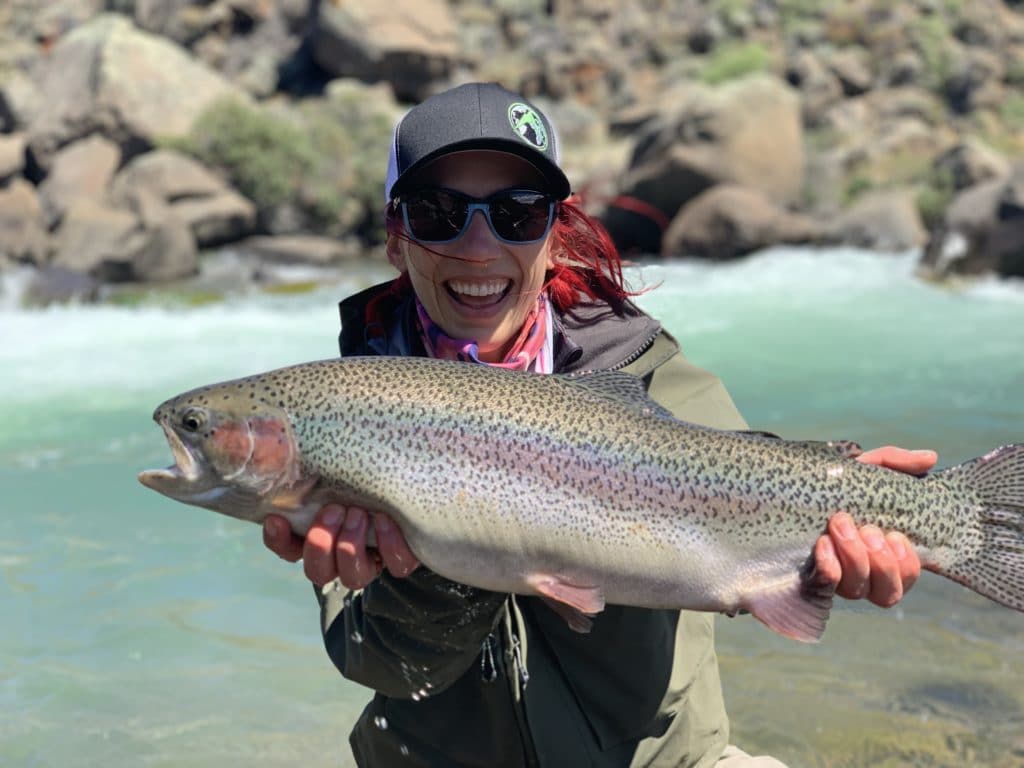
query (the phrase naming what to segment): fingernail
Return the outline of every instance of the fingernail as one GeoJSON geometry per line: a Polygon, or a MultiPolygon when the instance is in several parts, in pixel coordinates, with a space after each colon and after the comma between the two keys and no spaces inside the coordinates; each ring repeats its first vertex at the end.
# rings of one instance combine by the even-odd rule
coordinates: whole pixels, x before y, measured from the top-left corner
{"type": "Polygon", "coordinates": [[[934,455],[935,451],[928,449],[915,449],[910,452],[917,455],[925,455],[929,456],[934,455]]]}
{"type": "Polygon", "coordinates": [[[341,511],[335,507],[329,507],[323,514],[321,518],[322,523],[327,526],[332,528],[337,526],[341,519],[341,511]]]}
{"type": "Polygon", "coordinates": [[[836,531],[838,536],[844,540],[852,540],[856,535],[856,529],[851,519],[845,515],[836,520],[836,531]]]}
{"type": "Polygon", "coordinates": [[[866,528],[861,531],[862,539],[869,550],[878,551],[884,547],[885,542],[881,532],[873,528],[866,528]]]}
{"type": "Polygon", "coordinates": [[[347,530],[351,531],[359,529],[364,523],[362,510],[350,509],[348,514],[345,520],[344,527],[347,530]]]}
{"type": "Polygon", "coordinates": [[[394,527],[392,522],[388,516],[383,514],[381,514],[376,516],[375,521],[375,528],[381,533],[390,533],[394,527]]]}

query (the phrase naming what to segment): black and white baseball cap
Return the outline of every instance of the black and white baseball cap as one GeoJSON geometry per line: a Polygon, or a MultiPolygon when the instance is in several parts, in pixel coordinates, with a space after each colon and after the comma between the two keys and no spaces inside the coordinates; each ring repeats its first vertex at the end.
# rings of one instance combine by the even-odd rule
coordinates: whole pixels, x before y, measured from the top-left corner
{"type": "Polygon", "coordinates": [[[541,111],[521,96],[495,83],[468,83],[429,97],[404,115],[395,128],[389,160],[385,190],[388,201],[403,191],[403,183],[415,171],[442,155],[463,150],[486,149],[507,152],[521,157],[536,167],[548,182],[548,191],[558,199],[565,199],[572,190],[569,181],[559,166],[557,139],[553,126],[541,111]]]}

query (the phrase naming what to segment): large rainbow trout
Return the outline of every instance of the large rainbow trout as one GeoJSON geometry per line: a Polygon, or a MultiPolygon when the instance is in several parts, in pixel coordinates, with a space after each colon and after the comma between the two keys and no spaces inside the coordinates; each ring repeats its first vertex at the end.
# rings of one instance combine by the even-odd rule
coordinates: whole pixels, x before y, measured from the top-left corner
{"type": "Polygon", "coordinates": [[[271,513],[286,516],[297,534],[304,534],[320,506],[331,500],[391,514],[418,559],[442,576],[480,588],[541,596],[582,632],[606,603],[752,614],[778,633],[803,641],[817,640],[824,630],[833,594],[810,577],[813,544],[833,512],[846,509],[858,521],[905,532],[915,545],[925,567],[1011,608],[1024,611],[1024,444],[1010,445],[923,479],[854,461],[860,449],[852,443],[790,442],[756,434],[720,431],[681,422],[648,397],[639,378],[606,372],[573,376],[514,373],[486,366],[417,358],[371,357],[313,362],[197,389],[164,402],[154,413],[174,452],[175,466],[140,473],[142,484],[180,501],[258,523],[271,513]]]}

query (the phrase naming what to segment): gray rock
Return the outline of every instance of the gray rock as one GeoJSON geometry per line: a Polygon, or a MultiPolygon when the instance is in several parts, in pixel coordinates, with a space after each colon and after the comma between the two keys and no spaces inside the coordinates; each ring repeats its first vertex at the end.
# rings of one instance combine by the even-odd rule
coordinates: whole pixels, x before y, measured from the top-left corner
{"type": "Polygon", "coordinates": [[[22,132],[12,134],[0,134],[0,185],[5,184],[13,177],[21,175],[25,167],[25,152],[27,144],[27,137],[22,132]]]}
{"type": "Polygon", "coordinates": [[[4,72],[0,84],[0,128],[8,132],[22,131],[27,127],[38,108],[41,98],[38,87],[27,73],[17,69],[4,72]]]}
{"type": "Polygon", "coordinates": [[[99,202],[83,199],[74,203],[67,213],[57,236],[57,247],[53,264],[109,282],[170,280],[195,274],[198,266],[195,244],[187,224],[156,197],[143,194],[136,199],[140,209],[133,212],[108,207],[99,202]]]}
{"type": "Polygon", "coordinates": [[[250,234],[256,229],[257,209],[253,203],[233,190],[227,190],[218,194],[205,197],[182,199],[172,203],[170,207],[188,226],[200,248],[205,248],[232,241],[250,234]]]}
{"type": "Polygon", "coordinates": [[[31,306],[48,306],[54,304],[63,304],[75,302],[95,302],[99,297],[101,283],[93,277],[59,266],[45,266],[34,271],[27,282],[22,301],[31,306]]]}
{"type": "Polygon", "coordinates": [[[0,256],[5,256],[12,261],[41,265],[47,262],[51,248],[50,239],[44,221],[43,209],[33,186],[25,180],[16,178],[5,187],[0,188],[0,256]]]}
{"type": "Polygon", "coordinates": [[[73,30],[54,47],[41,76],[40,89],[48,96],[40,104],[29,126],[30,146],[37,164],[46,169],[56,149],[96,131],[119,144],[127,157],[153,145],[157,138],[186,135],[198,115],[215,100],[229,96],[245,100],[245,93],[167,40],[136,29],[125,17],[106,13],[73,30]]]}
{"type": "Polygon", "coordinates": [[[1008,176],[980,183],[959,193],[947,210],[942,225],[932,233],[921,259],[920,270],[924,276],[940,279],[955,275],[971,275],[994,273],[1005,276],[1024,277],[1024,163],[1016,164],[1008,176]]]}
{"type": "Polygon", "coordinates": [[[99,201],[87,198],[79,198],[71,204],[65,215],[57,235],[53,265],[93,276],[101,280],[122,281],[132,279],[130,266],[133,256],[141,247],[143,238],[137,217],[130,212],[112,208],[99,201]]]}
{"type": "Polygon", "coordinates": [[[799,90],[802,106],[802,115],[807,126],[816,126],[820,124],[827,109],[839,101],[843,95],[843,87],[835,73],[823,63],[819,57],[809,50],[797,50],[787,64],[786,75],[787,81],[799,90]]]}
{"type": "Polygon", "coordinates": [[[159,282],[191,276],[198,272],[198,257],[196,241],[189,223],[174,206],[170,206],[157,197],[143,193],[136,197],[136,209],[143,231],[137,249],[131,252],[130,271],[132,280],[144,282],[159,282]]]}
{"type": "Polygon", "coordinates": [[[662,254],[669,257],[680,256],[692,256],[716,260],[733,259],[776,244],[799,244],[813,241],[818,234],[813,222],[807,217],[790,213],[774,204],[763,192],[731,184],[723,184],[714,187],[687,204],[673,220],[665,234],[662,254]]]}
{"type": "Polygon", "coordinates": [[[863,93],[871,89],[873,76],[871,71],[864,60],[865,52],[859,50],[846,48],[833,53],[828,60],[828,65],[830,69],[840,82],[843,94],[847,96],[855,96],[863,93]]]}
{"type": "Polygon", "coordinates": [[[828,228],[826,239],[834,243],[888,252],[898,252],[920,247],[925,244],[928,236],[918,211],[913,193],[905,190],[884,190],[865,194],[859,199],[828,228]]]}
{"type": "MultiPolygon", "coordinates": [[[[678,102],[667,102],[662,117],[652,121],[638,139],[630,167],[623,180],[619,196],[659,210],[666,221],[672,219],[683,205],[715,184],[732,183],[763,192],[768,198],[784,204],[798,201],[802,192],[805,161],[800,105],[796,92],[777,78],[756,75],[715,89],[696,87],[687,90],[678,102]]],[[[612,236],[622,249],[661,252],[661,243],[654,227],[640,225],[635,209],[609,208],[603,219],[612,236]]]]}
{"type": "Polygon", "coordinates": [[[256,225],[257,213],[255,205],[240,194],[194,159],[172,150],[156,150],[137,157],[118,174],[112,185],[112,199],[124,206],[139,206],[138,195],[155,196],[189,227],[195,242],[201,249],[239,238],[252,233],[256,225]]]}
{"type": "Polygon", "coordinates": [[[344,3],[320,3],[318,17],[311,37],[313,58],[332,77],[352,76],[367,81],[385,80],[391,83],[398,98],[405,101],[417,101],[428,95],[432,83],[449,77],[458,52],[458,36],[454,14],[445,0],[398,0],[384,4],[376,0],[352,0],[344,3]]]}
{"type": "Polygon", "coordinates": [[[934,163],[937,170],[947,173],[951,179],[956,190],[962,190],[992,179],[1008,176],[1010,169],[1010,162],[995,150],[976,139],[969,137],[940,154],[934,163]]]}
{"type": "Polygon", "coordinates": [[[82,197],[98,201],[104,196],[121,160],[121,152],[119,146],[97,134],[94,134],[64,147],[53,156],[49,174],[39,187],[40,197],[47,216],[48,226],[52,229],[61,219],[69,206],[82,197]]]}

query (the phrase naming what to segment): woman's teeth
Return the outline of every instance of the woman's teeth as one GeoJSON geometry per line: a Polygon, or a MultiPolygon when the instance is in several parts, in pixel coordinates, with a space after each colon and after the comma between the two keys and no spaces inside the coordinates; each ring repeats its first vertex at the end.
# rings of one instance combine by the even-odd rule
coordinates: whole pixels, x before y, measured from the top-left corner
{"type": "Polygon", "coordinates": [[[504,293],[510,284],[510,279],[495,279],[481,282],[468,282],[455,280],[449,281],[447,285],[452,293],[459,297],[470,297],[475,298],[494,297],[504,293]]]}

